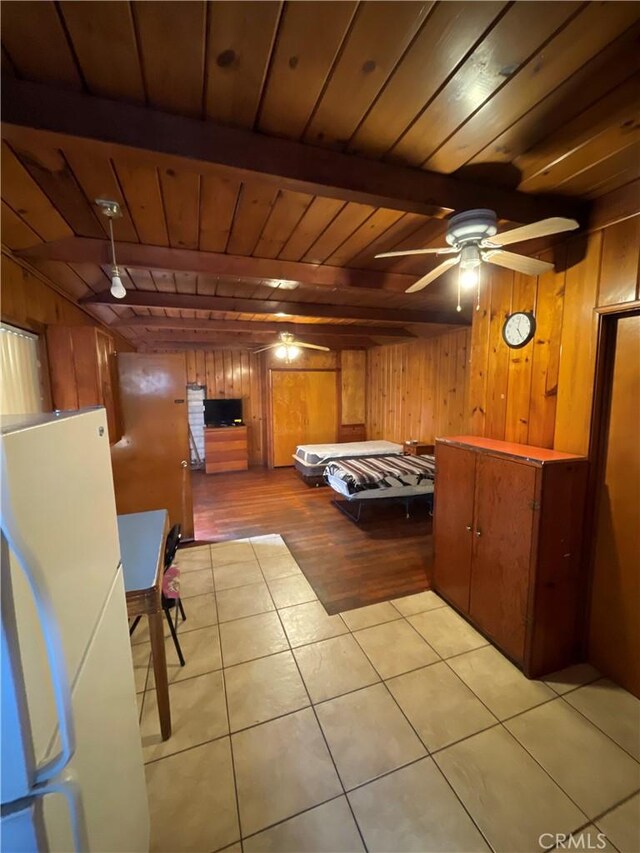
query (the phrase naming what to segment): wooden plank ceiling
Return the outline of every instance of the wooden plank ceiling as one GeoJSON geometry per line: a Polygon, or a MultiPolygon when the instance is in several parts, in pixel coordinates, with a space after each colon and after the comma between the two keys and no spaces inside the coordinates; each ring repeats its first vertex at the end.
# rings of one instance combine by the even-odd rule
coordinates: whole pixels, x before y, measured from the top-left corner
{"type": "Polygon", "coordinates": [[[628,184],[640,175],[640,4],[631,2],[545,2],[492,2],[154,2],[8,2],[2,15],[3,115],[2,170],[3,247],[96,314],[141,347],[251,346],[273,338],[279,325],[333,346],[364,346],[433,332],[469,320],[469,311],[456,316],[453,279],[444,277],[417,295],[404,294],[406,287],[436,263],[433,259],[374,260],[380,251],[442,244],[448,214],[458,205],[495,207],[504,224],[533,219],[567,199],[589,200],[628,184]],[[96,197],[116,198],[124,213],[114,226],[128,296],[123,304],[108,299],[107,223],[93,203],[96,197]]]}

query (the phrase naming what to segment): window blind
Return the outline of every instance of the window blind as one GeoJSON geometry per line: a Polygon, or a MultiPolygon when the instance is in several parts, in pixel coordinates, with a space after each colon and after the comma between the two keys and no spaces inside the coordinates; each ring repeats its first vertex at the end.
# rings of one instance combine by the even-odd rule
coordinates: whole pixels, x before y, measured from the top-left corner
{"type": "Polygon", "coordinates": [[[38,351],[38,337],[8,324],[0,324],[0,413],[4,415],[13,414],[29,414],[42,412],[43,408],[38,351]]]}

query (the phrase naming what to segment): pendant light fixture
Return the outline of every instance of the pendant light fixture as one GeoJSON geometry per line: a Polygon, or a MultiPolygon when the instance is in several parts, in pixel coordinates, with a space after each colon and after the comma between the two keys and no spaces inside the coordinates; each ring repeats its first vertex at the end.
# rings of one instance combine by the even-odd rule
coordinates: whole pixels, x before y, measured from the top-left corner
{"type": "Polygon", "coordinates": [[[102,212],[109,220],[109,230],[111,246],[111,258],[112,262],[111,277],[111,285],[110,292],[116,298],[121,299],[126,296],[126,290],[122,282],[116,261],[115,246],[113,230],[113,218],[120,218],[122,214],[118,202],[104,199],[96,199],[95,202],[102,212]]]}

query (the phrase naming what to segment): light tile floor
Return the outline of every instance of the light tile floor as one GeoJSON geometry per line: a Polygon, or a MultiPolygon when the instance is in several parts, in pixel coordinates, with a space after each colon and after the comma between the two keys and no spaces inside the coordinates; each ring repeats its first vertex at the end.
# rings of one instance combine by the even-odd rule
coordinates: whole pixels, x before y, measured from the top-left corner
{"type": "Polygon", "coordinates": [[[209,853],[220,850],[284,853],[334,853],[352,851],[439,851],[526,853],[550,848],[640,852],[640,702],[586,664],[531,682],[431,591],[329,617],[279,535],[274,535],[182,550],[178,554],[187,621],[178,628],[188,665],[180,669],[171,640],[167,638],[173,736],[161,742],[147,629],[141,623],[132,640],[151,813],[153,851],[209,853]]]}

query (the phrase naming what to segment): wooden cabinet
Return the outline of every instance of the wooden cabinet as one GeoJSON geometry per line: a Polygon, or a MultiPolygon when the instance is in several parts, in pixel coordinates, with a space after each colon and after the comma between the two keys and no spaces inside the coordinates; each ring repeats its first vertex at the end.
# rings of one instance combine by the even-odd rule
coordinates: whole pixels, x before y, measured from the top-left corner
{"type": "Polygon", "coordinates": [[[207,474],[244,470],[248,470],[248,438],[246,425],[237,427],[205,428],[205,470],[207,474]]]}
{"type": "Polygon", "coordinates": [[[433,587],[532,678],[574,663],[580,655],[584,583],[581,555],[582,526],[588,465],[584,457],[488,439],[463,436],[436,440],[436,471],[434,541],[435,556],[433,587]]]}
{"type": "Polygon", "coordinates": [[[123,434],[119,394],[115,344],[112,337],[95,326],[68,326],[52,325],[47,328],[47,345],[53,407],[62,410],[72,410],[90,406],[104,406],[106,410],[110,444],[118,442],[123,434]]]}

